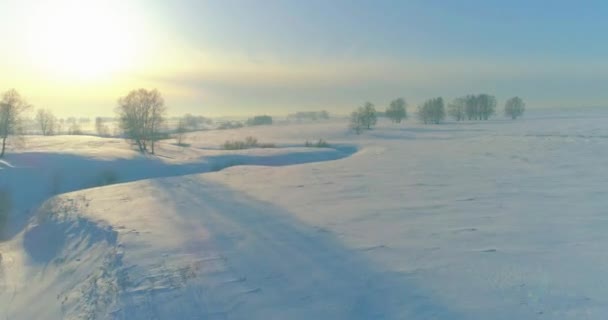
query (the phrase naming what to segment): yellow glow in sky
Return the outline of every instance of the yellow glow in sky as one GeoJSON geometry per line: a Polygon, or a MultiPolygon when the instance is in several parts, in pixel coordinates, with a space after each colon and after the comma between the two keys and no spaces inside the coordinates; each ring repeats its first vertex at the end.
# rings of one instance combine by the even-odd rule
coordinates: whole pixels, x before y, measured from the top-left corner
{"type": "Polygon", "coordinates": [[[128,23],[129,20],[116,9],[100,2],[84,1],[50,1],[37,7],[30,19],[26,36],[27,58],[38,71],[57,78],[74,80],[106,77],[121,72],[125,72],[132,68],[137,54],[139,40],[128,23]]]}

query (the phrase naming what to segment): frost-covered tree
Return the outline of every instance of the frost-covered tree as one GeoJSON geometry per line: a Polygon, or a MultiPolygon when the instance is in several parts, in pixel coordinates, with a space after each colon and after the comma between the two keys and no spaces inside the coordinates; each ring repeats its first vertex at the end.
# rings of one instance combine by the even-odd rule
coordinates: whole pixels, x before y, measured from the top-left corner
{"type": "Polygon", "coordinates": [[[466,107],[467,103],[465,97],[460,97],[462,98],[457,98],[452,101],[448,106],[448,115],[452,118],[457,121],[460,121],[465,120],[466,116],[466,107]]]}
{"type": "Polygon", "coordinates": [[[407,104],[403,98],[399,98],[394,100],[393,100],[390,104],[385,113],[387,117],[396,123],[401,123],[402,120],[407,118],[407,113],[406,108],[407,104]]]}
{"type": "Polygon", "coordinates": [[[102,137],[109,136],[110,134],[110,130],[109,128],[105,123],[104,119],[101,117],[96,117],[95,120],[95,129],[98,135],[102,137]]]}
{"type": "Polygon", "coordinates": [[[376,125],[377,121],[377,113],[374,105],[370,102],[366,102],[364,106],[361,108],[359,112],[362,113],[362,117],[363,123],[366,129],[370,130],[376,125]]]}
{"type": "Polygon", "coordinates": [[[127,96],[119,99],[116,111],[118,116],[120,127],[127,138],[132,139],[142,153],[149,151],[154,154],[155,142],[159,137],[161,126],[165,119],[166,108],[162,97],[159,91],[155,89],[151,90],[141,89],[131,91],[127,96]]]}
{"type": "Polygon", "coordinates": [[[438,124],[445,119],[445,111],[444,102],[442,97],[438,97],[427,100],[423,105],[419,106],[418,111],[418,116],[420,120],[425,124],[438,124]]]}
{"type": "Polygon", "coordinates": [[[478,120],[479,115],[479,111],[478,100],[476,95],[468,95],[461,98],[464,102],[465,106],[465,110],[466,118],[469,120],[478,120]]]}
{"type": "Polygon", "coordinates": [[[479,108],[479,120],[487,120],[496,113],[496,109],[497,101],[495,97],[491,95],[485,94],[481,94],[477,96],[477,100],[479,108]]]}
{"type": "Polygon", "coordinates": [[[359,134],[364,130],[370,130],[374,127],[377,122],[377,113],[373,104],[369,102],[365,102],[364,106],[360,107],[355,111],[351,114],[350,125],[350,129],[354,131],[359,134]]]}
{"type": "Polygon", "coordinates": [[[463,99],[465,106],[465,112],[467,120],[488,120],[491,116],[495,114],[497,102],[495,97],[491,95],[485,94],[481,94],[477,95],[468,95],[459,99],[463,99]]]}
{"type": "Polygon", "coordinates": [[[41,131],[42,135],[48,136],[56,134],[57,124],[57,119],[52,112],[53,111],[43,109],[39,109],[36,114],[35,120],[39,127],[41,131]]]}
{"type": "Polygon", "coordinates": [[[351,113],[349,128],[352,130],[357,134],[361,134],[365,127],[363,118],[363,114],[359,111],[355,111],[351,113]]]}
{"type": "Polygon", "coordinates": [[[27,103],[23,97],[14,89],[11,89],[4,93],[0,101],[0,139],[1,141],[0,158],[4,157],[7,139],[11,136],[19,135],[23,132],[22,127],[22,114],[32,107],[27,103]]]}
{"type": "Polygon", "coordinates": [[[511,117],[512,119],[516,119],[521,116],[522,116],[525,110],[525,102],[519,97],[513,97],[506,101],[505,106],[504,112],[507,117],[511,117]]]}

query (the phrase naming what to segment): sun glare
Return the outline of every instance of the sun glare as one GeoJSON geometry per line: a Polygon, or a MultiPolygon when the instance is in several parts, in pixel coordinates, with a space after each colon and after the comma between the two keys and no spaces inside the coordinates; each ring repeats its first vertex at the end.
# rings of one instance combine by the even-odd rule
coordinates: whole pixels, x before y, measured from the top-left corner
{"type": "Polygon", "coordinates": [[[32,18],[28,38],[30,60],[36,68],[54,77],[74,79],[90,79],[107,77],[120,72],[127,71],[134,63],[137,49],[136,38],[127,18],[121,11],[114,8],[107,2],[101,4],[88,1],[72,1],[54,2],[52,4],[39,6],[32,18]]]}

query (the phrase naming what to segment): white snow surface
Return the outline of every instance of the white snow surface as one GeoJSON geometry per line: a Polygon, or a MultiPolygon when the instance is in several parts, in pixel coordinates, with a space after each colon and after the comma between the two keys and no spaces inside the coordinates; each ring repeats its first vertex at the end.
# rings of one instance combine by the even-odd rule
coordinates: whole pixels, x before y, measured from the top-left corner
{"type": "Polygon", "coordinates": [[[156,156],[140,156],[123,140],[92,137],[27,137],[25,148],[11,151],[0,164],[0,190],[9,200],[0,205],[10,208],[10,221],[0,246],[0,318],[11,319],[606,319],[608,315],[608,255],[608,226],[606,181],[608,177],[608,110],[554,111],[533,112],[523,120],[453,123],[425,127],[410,120],[400,126],[381,121],[376,129],[358,136],[346,131],[346,122],[335,121],[189,133],[189,147],[176,147],[172,141],[161,142],[156,156]],[[221,151],[217,146],[229,139],[242,139],[250,135],[280,148],[221,151]],[[326,139],[333,149],[303,148],[304,140],[326,139]]]}

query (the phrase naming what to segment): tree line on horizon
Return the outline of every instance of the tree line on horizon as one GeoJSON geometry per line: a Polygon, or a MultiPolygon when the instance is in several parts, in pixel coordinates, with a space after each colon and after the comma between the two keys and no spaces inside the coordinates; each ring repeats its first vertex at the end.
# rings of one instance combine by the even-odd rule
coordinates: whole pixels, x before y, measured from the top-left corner
{"type": "MultiPolygon", "coordinates": [[[[444,121],[447,115],[456,121],[480,121],[489,120],[496,112],[497,100],[494,96],[486,94],[480,94],[476,95],[468,95],[456,98],[446,106],[443,97],[438,97],[432,98],[425,101],[419,106],[416,114],[419,121],[425,124],[438,124],[444,121]]],[[[376,124],[379,114],[376,110],[374,104],[369,101],[351,113],[349,128],[359,135],[364,130],[370,130],[376,124]]],[[[403,98],[398,98],[390,102],[383,115],[388,118],[393,122],[398,124],[408,117],[407,108],[407,104],[403,98]]],[[[512,97],[505,102],[504,109],[504,115],[514,120],[522,116],[525,110],[525,103],[521,97],[512,97]]]]}
{"type": "MultiPolygon", "coordinates": [[[[163,97],[158,90],[137,89],[129,92],[126,96],[119,98],[115,111],[119,128],[125,138],[130,139],[140,152],[154,153],[156,141],[164,137],[160,130],[167,120],[167,110],[163,97]]],[[[438,124],[445,120],[447,114],[456,121],[487,120],[496,113],[497,100],[494,96],[486,94],[468,95],[456,98],[446,106],[442,97],[429,99],[419,105],[416,115],[421,122],[427,124],[438,124]]],[[[4,93],[0,98],[0,158],[4,156],[8,137],[24,134],[23,117],[32,107],[14,88],[4,93]]],[[[379,115],[373,103],[367,102],[350,115],[350,128],[358,134],[366,130],[370,130],[376,125],[379,115]]],[[[53,135],[64,122],[57,119],[49,109],[38,109],[34,119],[43,135],[53,135]]],[[[407,103],[404,98],[398,98],[390,102],[383,115],[395,123],[399,123],[408,118],[407,103]]],[[[184,133],[206,121],[204,117],[187,115],[179,119],[176,131],[181,146],[184,133]]],[[[514,97],[507,100],[504,107],[504,114],[513,119],[522,116],[525,110],[525,103],[520,97],[514,97]]],[[[273,123],[272,117],[265,115],[249,118],[245,125],[264,125],[273,123]]],[[[325,119],[329,117],[326,111],[318,112],[300,112],[294,115],[298,118],[325,119]]],[[[109,136],[109,130],[103,118],[97,117],[94,122],[97,133],[101,136],[109,136]]],[[[68,118],[69,134],[82,134],[75,117],[72,121],[68,118]]]]}

